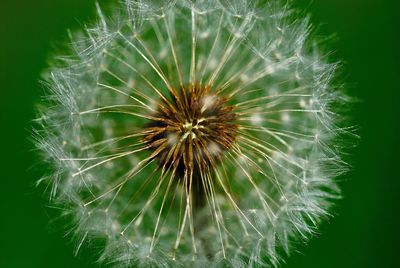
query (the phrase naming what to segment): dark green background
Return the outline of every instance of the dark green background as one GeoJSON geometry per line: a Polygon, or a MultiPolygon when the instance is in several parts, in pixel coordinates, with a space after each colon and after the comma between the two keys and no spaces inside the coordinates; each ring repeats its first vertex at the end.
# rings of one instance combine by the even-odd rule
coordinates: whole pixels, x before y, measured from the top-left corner
{"type": "MultiPolygon", "coordinates": [[[[353,152],[354,170],[345,177],[342,184],[344,199],[339,202],[335,211],[338,215],[322,226],[321,235],[311,240],[308,246],[300,248],[302,253],[294,253],[285,267],[400,267],[396,262],[399,258],[399,215],[400,177],[399,134],[400,79],[399,70],[400,8],[396,1],[364,0],[316,0],[310,4],[309,0],[296,0],[296,5],[311,10],[314,22],[323,22],[320,34],[338,33],[339,39],[335,44],[336,56],[346,61],[345,74],[350,85],[350,93],[362,101],[355,107],[353,116],[360,127],[361,143],[353,152]]],[[[95,267],[85,254],[78,259],[72,255],[73,245],[67,243],[62,234],[51,227],[43,196],[34,187],[34,183],[40,175],[40,170],[32,168],[37,160],[29,140],[30,122],[34,117],[34,103],[38,101],[41,91],[38,83],[40,71],[46,66],[46,60],[55,43],[63,41],[68,28],[75,29],[82,26],[79,22],[87,22],[95,16],[93,0],[1,0],[0,7],[0,184],[0,268],[17,267],[95,267]]]]}

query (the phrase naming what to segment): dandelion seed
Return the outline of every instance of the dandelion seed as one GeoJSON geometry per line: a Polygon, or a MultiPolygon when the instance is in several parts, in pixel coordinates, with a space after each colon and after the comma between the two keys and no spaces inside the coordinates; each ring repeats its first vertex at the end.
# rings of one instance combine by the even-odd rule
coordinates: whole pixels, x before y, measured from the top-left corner
{"type": "Polygon", "coordinates": [[[333,84],[337,65],[327,63],[311,41],[309,20],[295,17],[292,9],[279,1],[176,0],[172,1],[125,0],[109,20],[97,4],[99,24],[75,35],[71,54],[53,66],[45,76],[49,105],[42,112],[37,130],[38,146],[54,170],[47,179],[51,184],[51,198],[72,218],[78,251],[92,239],[101,238],[106,241],[102,246],[100,261],[117,267],[178,267],[182,266],[275,267],[289,253],[291,240],[303,241],[313,232],[340,193],[334,179],[346,170],[346,165],[340,157],[336,140],[347,129],[339,126],[340,120],[338,103],[343,104],[347,99],[333,84]]]}

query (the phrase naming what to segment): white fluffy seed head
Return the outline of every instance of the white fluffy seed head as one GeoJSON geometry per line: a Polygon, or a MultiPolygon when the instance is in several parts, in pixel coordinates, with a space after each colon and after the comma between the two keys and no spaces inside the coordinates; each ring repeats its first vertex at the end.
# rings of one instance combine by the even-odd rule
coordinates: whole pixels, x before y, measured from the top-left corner
{"type": "MultiPolygon", "coordinates": [[[[307,18],[295,18],[291,9],[280,1],[175,0],[171,1],[126,0],[109,20],[98,6],[99,24],[75,35],[72,53],[62,59],[62,67],[53,67],[45,75],[49,104],[42,112],[36,132],[37,146],[54,169],[46,178],[52,185],[52,201],[63,207],[72,220],[78,248],[96,236],[105,240],[100,261],[119,267],[157,267],[204,266],[261,267],[278,266],[282,256],[289,253],[291,240],[305,240],[315,229],[340,193],[334,179],[345,171],[347,166],[340,158],[341,145],[338,138],[347,131],[341,124],[340,108],[348,100],[333,83],[337,66],[326,62],[316,49],[310,35],[311,26],[307,18]],[[197,85],[213,93],[201,100],[205,112],[217,102],[213,96],[226,99],[235,114],[234,123],[237,128],[234,145],[226,148],[215,140],[208,142],[199,158],[213,157],[219,160],[196,173],[197,187],[193,175],[160,165],[156,150],[142,139],[162,108],[173,102],[171,91],[197,85]],[[196,205],[196,199],[202,199],[203,205],[196,205]]],[[[175,148],[183,141],[196,143],[189,137],[183,139],[174,131],[164,137],[168,148],[175,148]]]]}

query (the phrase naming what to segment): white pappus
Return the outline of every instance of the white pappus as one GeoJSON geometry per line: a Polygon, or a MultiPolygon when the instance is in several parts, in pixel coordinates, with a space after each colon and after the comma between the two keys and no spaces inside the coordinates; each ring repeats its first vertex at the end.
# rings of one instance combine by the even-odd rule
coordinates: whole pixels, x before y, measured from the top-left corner
{"type": "Polygon", "coordinates": [[[340,193],[335,179],[349,168],[341,157],[342,145],[340,139],[348,130],[341,112],[348,99],[335,83],[337,63],[331,63],[320,53],[311,33],[312,28],[307,17],[302,17],[285,2],[276,0],[176,0],[172,1],[126,0],[116,6],[109,18],[98,7],[98,24],[72,35],[73,44],[68,56],[58,57],[43,76],[48,90],[35,130],[37,146],[52,169],[41,181],[50,185],[51,202],[62,208],[77,243],[77,251],[83,244],[101,243],[99,263],[119,267],[276,267],[290,251],[292,242],[306,240],[314,231],[340,193]]]}

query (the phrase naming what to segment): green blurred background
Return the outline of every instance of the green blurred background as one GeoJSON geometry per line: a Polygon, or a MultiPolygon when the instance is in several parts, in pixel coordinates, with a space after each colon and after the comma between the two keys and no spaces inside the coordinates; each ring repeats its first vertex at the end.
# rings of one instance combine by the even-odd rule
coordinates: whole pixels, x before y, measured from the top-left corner
{"type": "MultiPolygon", "coordinates": [[[[337,33],[339,40],[334,43],[335,57],[343,58],[346,64],[345,75],[350,86],[349,92],[362,101],[355,107],[353,117],[360,127],[361,143],[353,152],[353,171],[345,177],[342,186],[344,199],[339,202],[335,211],[337,216],[322,226],[320,235],[309,242],[308,246],[300,247],[301,253],[293,252],[285,267],[400,267],[399,225],[400,167],[399,133],[400,79],[399,57],[400,41],[400,5],[395,1],[359,0],[296,0],[294,5],[307,9],[313,14],[312,21],[323,24],[320,33],[325,34],[337,33]]],[[[42,172],[33,166],[37,159],[29,141],[31,121],[34,117],[34,106],[42,92],[38,82],[40,74],[54,45],[65,40],[67,29],[76,29],[95,17],[94,0],[1,0],[0,9],[0,188],[0,268],[19,267],[96,267],[86,253],[78,258],[73,257],[73,245],[51,226],[45,199],[34,187],[34,183],[42,172]]]]}

